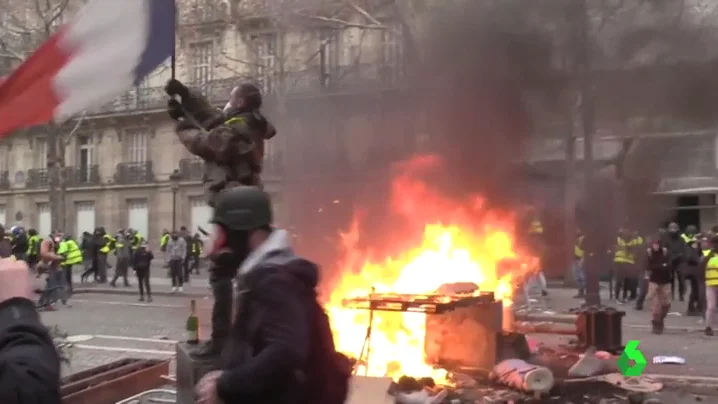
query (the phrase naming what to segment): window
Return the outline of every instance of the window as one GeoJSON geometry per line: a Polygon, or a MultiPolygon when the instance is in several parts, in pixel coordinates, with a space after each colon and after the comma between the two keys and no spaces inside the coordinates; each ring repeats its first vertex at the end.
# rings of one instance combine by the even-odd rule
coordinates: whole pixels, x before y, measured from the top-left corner
{"type": "Polygon", "coordinates": [[[128,158],[128,162],[133,163],[144,163],[148,161],[148,152],[147,154],[148,138],[147,133],[141,130],[135,130],[126,132],[126,139],[128,158]]]}
{"type": "Polygon", "coordinates": [[[403,31],[401,23],[387,23],[386,25],[387,29],[383,31],[381,41],[382,57],[381,61],[384,65],[393,67],[399,65],[402,59],[403,54],[403,50],[401,32],[403,31]]]}
{"type": "Polygon", "coordinates": [[[48,146],[47,139],[43,138],[36,138],[34,142],[35,158],[35,168],[40,169],[47,169],[47,162],[48,146]]]}
{"type": "Polygon", "coordinates": [[[6,145],[0,145],[0,173],[9,171],[9,159],[10,155],[8,146],[6,145]]]}
{"type": "Polygon", "coordinates": [[[273,89],[273,81],[274,71],[276,64],[277,38],[276,34],[264,34],[257,36],[254,40],[256,57],[257,71],[257,77],[261,84],[265,93],[270,93],[273,89]]]}
{"type": "Polygon", "coordinates": [[[320,47],[319,52],[320,66],[320,70],[322,85],[326,87],[330,85],[331,80],[334,76],[339,63],[339,46],[338,33],[333,30],[324,30],[320,32],[320,47]]]}
{"type": "Polygon", "coordinates": [[[208,82],[212,79],[213,65],[213,44],[210,40],[205,42],[202,42],[190,44],[189,48],[190,60],[190,81],[199,84],[204,84],[208,82]]]}
{"type": "Polygon", "coordinates": [[[79,180],[82,183],[86,183],[91,181],[92,166],[94,165],[94,147],[92,143],[92,139],[90,135],[77,135],[78,152],[77,157],[78,155],[77,163],[80,177],[79,180]]]}

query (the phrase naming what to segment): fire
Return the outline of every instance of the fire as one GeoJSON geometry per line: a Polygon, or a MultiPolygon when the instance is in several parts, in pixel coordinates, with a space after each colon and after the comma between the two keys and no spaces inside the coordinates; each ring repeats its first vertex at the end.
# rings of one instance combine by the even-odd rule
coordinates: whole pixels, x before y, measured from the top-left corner
{"type": "MultiPolygon", "coordinates": [[[[482,199],[477,197],[462,201],[454,201],[439,195],[420,177],[428,171],[439,169],[441,161],[434,157],[421,157],[407,163],[393,182],[392,195],[392,209],[404,226],[397,225],[397,229],[407,229],[406,239],[410,240],[423,233],[420,243],[408,249],[397,248],[396,252],[380,259],[372,259],[372,251],[361,250],[356,247],[360,237],[358,219],[342,238],[345,253],[342,265],[343,275],[331,294],[327,309],[334,332],[337,349],[355,358],[359,357],[366,338],[370,317],[369,311],[343,308],[341,301],[346,298],[368,295],[373,288],[378,293],[431,294],[444,284],[462,282],[476,283],[481,291],[493,291],[497,299],[503,299],[505,305],[510,305],[513,291],[512,282],[526,275],[532,265],[513,265],[518,268],[502,274],[498,263],[508,260],[525,263],[531,262],[530,257],[524,257],[518,252],[514,236],[515,215],[485,209],[482,199]]],[[[403,313],[374,311],[373,316],[369,360],[362,363],[359,373],[374,376],[398,377],[404,375],[419,377],[431,376],[442,381],[447,373],[424,363],[425,315],[420,313],[403,313]]]]}

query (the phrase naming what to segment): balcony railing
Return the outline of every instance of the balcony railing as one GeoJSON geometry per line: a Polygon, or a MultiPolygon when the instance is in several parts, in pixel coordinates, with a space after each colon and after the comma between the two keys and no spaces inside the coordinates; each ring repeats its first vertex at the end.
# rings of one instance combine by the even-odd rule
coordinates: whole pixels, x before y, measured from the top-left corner
{"type": "Polygon", "coordinates": [[[88,165],[90,166],[66,167],[66,185],[70,187],[95,186],[101,184],[99,169],[99,165],[88,165]]]}
{"type": "MultiPolygon", "coordinates": [[[[271,92],[278,92],[283,95],[297,96],[315,95],[325,93],[354,92],[364,92],[368,90],[395,88],[401,78],[400,68],[362,64],[332,68],[329,73],[323,74],[319,68],[315,68],[298,71],[290,71],[280,76],[276,75],[267,76],[266,80],[271,82],[271,92]]],[[[167,98],[163,87],[134,88],[114,101],[90,112],[95,115],[114,114],[123,114],[162,110],[166,108],[167,98]]],[[[226,102],[232,89],[236,84],[240,77],[213,80],[205,83],[188,83],[190,87],[200,91],[214,105],[223,106],[226,102]]]]}
{"type": "Polygon", "coordinates": [[[31,189],[36,189],[47,188],[49,185],[49,177],[47,169],[28,169],[25,184],[26,188],[31,189]]]}
{"type": "Polygon", "coordinates": [[[3,171],[1,172],[0,173],[0,190],[9,190],[10,188],[9,173],[9,171],[3,171]]]}
{"type": "Polygon", "coordinates": [[[155,182],[155,176],[153,170],[152,162],[131,163],[121,163],[117,165],[114,179],[116,184],[130,185],[133,184],[146,184],[155,182]]]}
{"type": "Polygon", "coordinates": [[[204,163],[201,159],[193,158],[189,158],[180,160],[179,165],[179,170],[180,178],[185,181],[198,181],[202,180],[204,169],[204,163]]]}
{"type": "Polygon", "coordinates": [[[213,24],[225,22],[229,16],[227,8],[225,4],[216,1],[200,0],[181,11],[180,18],[180,25],[192,25],[213,24]]]}

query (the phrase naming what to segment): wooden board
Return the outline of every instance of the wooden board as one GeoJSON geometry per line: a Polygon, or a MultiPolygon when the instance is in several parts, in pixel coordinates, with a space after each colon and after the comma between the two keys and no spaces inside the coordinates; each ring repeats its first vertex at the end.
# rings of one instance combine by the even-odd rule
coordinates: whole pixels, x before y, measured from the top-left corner
{"type": "Polygon", "coordinates": [[[354,376],[351,381],[350,392],[349,397],[346,404],[394,404],[394,398],[388,394],[388,390],[392,382],[392,378],[377,377],[354,376]]]}

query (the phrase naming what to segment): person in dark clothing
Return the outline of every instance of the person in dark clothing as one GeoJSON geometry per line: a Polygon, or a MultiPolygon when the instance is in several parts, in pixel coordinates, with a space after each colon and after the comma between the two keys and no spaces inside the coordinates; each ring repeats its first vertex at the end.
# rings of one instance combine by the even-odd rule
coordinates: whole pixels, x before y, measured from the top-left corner
{"type": "Polygon", "coordinates": [[[198,276],[200,273],[200,265],[201,255],[203,250],[204,244],[199,234],[200,233],[196,233],[192,239],[191,254],[191,261],[190,272],[194,272],[198,276]]]}
{"type": "Polygon", "coordinates": [[[668,249],[664,247],[657,241],[653,241],[650,248],[648,248],[647,268],[649,280],[648,294],[647,298],[652,301],[652,323],[653,333],[658,334],[662,334],[664,327],[664,321],[670,309],[671,301],[671,295],[669,291],[674,273],[670,265],[670,255],[668,249]]]}
{"type": "Polygon", "coordinates": [[[684,272],[686,280],[690,286],[690,290],[687,307],[686,314],[690,316],[701,315],[703,311],[701,300],[701,289],[704,282],[704,277],[699,267],[704,256],[703,247],[708,241],[697,237],[696,240],[691,242],[686,251],[686,262],[684,266],[684,272]]]}
{"type": "Polygon", "coordinates": [[[191,264],[192,256],[192,248],[194,241],[190,233],[184,225],[180,229],[180,236],[185,240],[186,246],[186,256],[182,263],[182,269],[183,283],[189,283],[190,281],[191,264]]]}
{"type": "Polygon", "coordinates": [[[146,289],[147,295],[147,301],[152,302],[151,288],[149,283],[151,263],[154,258],[153,252],[149,248],[146,242],[143,242],[132,257],[132,267],[136,274],[139,286],[139,290],[140,296],[139,301],[144,301],[144,292],[146,289]]]}
{"type": "Polygon", "coordinates": [[[290,245],[291,238],[286,231],[272,228],[272,213],[268,195],[255,187],[236,187],[219,194],[213,221],[220,240],[210,253],[214,260],[242,263],[238,275],[239,295],[235,320],[220,371],[207,373],[197,385],[198,403],[224,402],[229,403],[274,403],[279,404],[302,403],[302,380],[297,375],[308,361],[312,331],[307,294],[313,292],[318,282],[318,269],[316,265],[296,255],[290,245]]]}
{"type": "Polygon", "coordinates": [[[24,228],[19,226],[15,226],[12,230],[12,253],[18,261],[19,260],[26,261],[27,257],[26,258],[28,247],[28,238],[24,228]]]}
{"type": "MultiPolygon", "coordinates": [[[[229,101],[223,111],[218,111],[205,97],[191,90],[177,80],[170,80],[165,87],[166,93],[172,97],[168,105],[168,115],[177,122],[175,131],[180,141],[189,152],[205,160],[204,182],[207,190],[209,206],[215,207],[215,200],[222,191],[241,186],[253,186],[262,187],[261,175],[264,149],[264,142],[274,137],[277,132],[273,124],[261,113],[262,97],[258,87],[248,82],[240,82],[231,92],[229,101]],[[176,97],[180,98],[181,102],[176,101],[176,97]]],[[[218,356],[229,333],[231,320],[232,294],[232,285],[238,262],[212,262],[209,272],[210,281],[214,302],[212,313],[212,339],[195,352],[198,358],[208,358],[218,356]]]]}
{"type": "Polygon", "coordinates": [[[8,237],[6,237],[4,226],[0,225],[0,258],[9,258],[12,254],[12,244],[8,237]]]}
{"type": "Polygon", "coordinates": [[[60,358],[48,330],[41,322],[34,303],[30,299],[32,276],[25,262],[2,259],[0,265],[0,403],[38,403],[61,404],[60,385],[60,358]]]}
{"type": "Polygon", "coordinates": [[[685,289],[685,278],[683,274],[682,265],[684,265],[687,246],[680,233],[680,229],[677,223],[674,222],[669,224],[667,233],[664,239],[663,246],[667,249],[669,258],[670,267],[672,272],[671,291],[671,297],[675,300],[675,295],[676,283],[678,286],[679,301],[684,301],[685,289]]]}
{"type": "Polygon", "coordinates": [[[89,236],[86,248],[91,252],[88,256],[91,260],[90,266],[81,276],[81,282],[85,282],[90,275],[94,275],[94,280],[96,283],[99,279],[100,256],[100,249],[105,244],[103,236],[103,229],[98,227],[94,230],[93,234],[89,236]]]}

